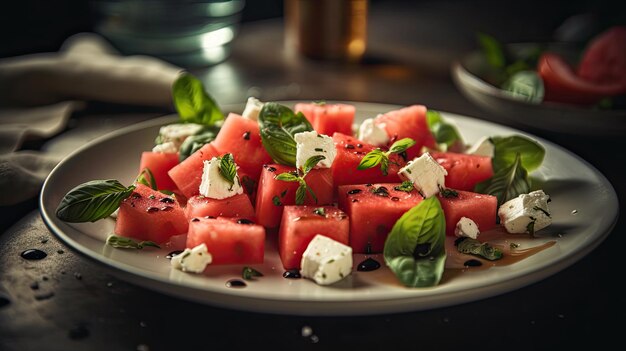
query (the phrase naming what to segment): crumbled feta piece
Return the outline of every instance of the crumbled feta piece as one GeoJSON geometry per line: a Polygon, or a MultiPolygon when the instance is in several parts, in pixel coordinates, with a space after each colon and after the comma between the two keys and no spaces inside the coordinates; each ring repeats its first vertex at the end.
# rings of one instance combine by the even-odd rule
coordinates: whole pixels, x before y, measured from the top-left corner
{"type": "Polygon", "coordinates": [[[220,172],[220,159],[214,156],[212,159],[203,161],[204,165],[201,183],[199,189],[200,194],[206,197],[214,199],[222,199],[243,193],[243,189],[237,175],[235,178],[234,184],[229,183],[222,175],[220,172]]]}
{"type": "Polygon", "coordinates": [[[493,157],[495,150],[494,146],[489,137],[482,137],[467,150],[466,153],[476,155],[482,156],[493,157]]]}
{"type": "Polygon", "coordinates": [[[332,138],[328,136],[320,134],[314,131],[310,132],[303,132],[295,134],[294,138],[297,144],[296,157],[296,166],[299,170],[306,162],[310,158],[317,155],[321,155],[326,158],[317,164],[316,168],[330,168],[336,155],[336,150],[334,142],[332,138]]]}
{"type": "Polygon", "coordinates": [[[360,140],[364,142],[378,146],[382,146],[387,145],[390,139],[385,129],[385,123],[378,124],[374,123],[374,118],[368,118],[363,121],[360,125],[358,135],[360,140]]]}
{"type": "Polygon", "coordinates": [[[161,127],[159,133],[160,143],[172,142],[176,146],[177,152],[180,146],[187,137],[199,133],[204,127],[203,125],[192,123],[177,123],[166,125],[161,127]]]}
{"type": "Polygon", "coordinates": [[[247,103],[243,112],[242,115],[245,118],[257,121],[258,120],[258,116],[264,104],[264,103],[257,99],[253,97],[249,97],[247,101],[247,103]]]}
{"type": "Polygon", "coordinates": [[[551,219],[548,206],[549,196],[544,193],[542,189],[525,194],[522,194],[515,198],[508,201],[500,206],[498,210],[498,215],[501,222],[509,233],[524,233],[532,231],[535,232],[551,224],[551,219]]]}
{"type": "Polygon", "coordinates": [[[407,163],[405,167],[401,168],[398,173],[401,178],[412,182],[415,188],[426,198],[428,198],[440,192],[440,190],[445,188],[445,176],[447,175],[447,171],[427,152],[422,154],[422,155],[407,163]]]}
{"type": "Polygon", "coordinates": [[[184,272],[201,273],[205,270],[206,266],[212,262],[212,255],[208,251],[206,244],[203,243],[191,249],[187,248],[181,253],[171,258],[171,266],[176,269],[184,271],[184,272]]]}
{"type": "Polygon", "coordinates": [[[348,246],[320,234],[317,234],[312,240],[303,254],[301,262],[301,276],[314,280],[317,284],[324,285],[332,284],[346,277],[351,274],[353,262],[352,259],[352,248],[348,246]]]}
{"type": "Polygon", "coordinates": [[[175,146],[177,145],[170,141],[155,145],[152,150],[152,152],[163,153],[176,153],[179,151],[179,147],[175,146]]]}
{"type": "Polygon", "coordinates": [[[473,239],[477,239],[477,238],[480,233],[478,226],[472,219],[466,217],[462,217],[457,223],[454,232],[457,237],[468,237],[473,239]]]}

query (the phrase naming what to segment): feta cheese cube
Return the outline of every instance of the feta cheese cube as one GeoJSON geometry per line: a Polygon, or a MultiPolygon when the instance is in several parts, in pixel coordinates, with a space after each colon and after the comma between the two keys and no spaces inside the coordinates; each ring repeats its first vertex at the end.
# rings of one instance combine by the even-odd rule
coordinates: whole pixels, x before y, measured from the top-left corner
{"type": "Polygon", "coordinates": [[[179,151],[179,147],[175,146],[177,145],[170,141],[155,145],[152,150],[152,152],[165,153],[176,153],[179,151]]]}
{"type": "Polygon", "coordinates": [[[477,238],[480,233],[478,226],[472,219],[466,217],[462,217],[457,223],[454,232],[457,237],[468,237],[473,239],[477,239],[477,238]]]}
{"type": "Polygon", "coordinates": [[[198,133],[205,128],[203,125],[192,123],[175,123],[167,125],[161,127],[159,133],[160,144],[171,142],[176,148],[177,152],[178,150],[185,139],[189,136],[194,135],[198,133]]]}
{"type": "Polygon", "coordinates": [[[530,231],[535,232],[544,228],[551,224],[551,219],[548,206],[549,196],[544,193],[542,189],[525,194],[522,194],[517,197],[506,202],[499,207],[498,213],[501,223],[509,233],[525,233],[530,231]]]}
{"type": "Polygon", "coordinates": [[[494,146],[489,137],[482,137],[465,152],[468,154],[472,154],[482,156],[493,157],[495,150],[494,146]]]}
{"type": "Polygon", "coordinates": [[[374,123],[374,118],[368,118],[363,121],[360,125],[358,135],[360,140],[364,142],[378,146],[382,146],[387,145],[390,139],[385,129],[385,123],[378,124],[374,123]]]}
{"type": "Polygon", "coordinates": [[[257,99],[253,97],[249,97],[247,101],[247,103],[244,110],[242,114],[243,117],[246,118],[257,121],[258,120],[258,116],[264,104],[264,103],[257,99]]]}
{"type": "Polygon", "coordinates": [[[208,251],[206,244],[203,243],[191,249],[187,248],[181,253],[171,258],[171,266],[176,269],[184,271],[184,272],[201,273],[205,270],[206,266],[212,262],[212,255],[208,251]]]}
{"type": "Polygon", "coordinates": [[[199,190],[200,194],[206,197],[217,199],[222,199],[243,193],[243,189],[237,175],[235,178],[234,184],[230,184],[222,175],[219,170],[220,162],[220,158],[214,157],[210,160],[205,160],[204,163],[202,178],[199,190]]]}
{"type": "Polygon", "coordinates": [[[411,181],[416,189],[426,198],[428,198],[440,192],[440,190],[445,188],[445,176],[447,175],[447,171],[427,152],[411,161],[408,162],[405,167],[401,168],[398,173],[401,178],[408,181],[411,181]]]}
{"type": "Polygon", "coordinates": [[[336,156],[336,150],[333,139],[328,136],[320,134],[314,131],[309,132],[303,132],[295,134],[294,138],[297,144],[296,155],[296,166],[299,170],[305,164],[308,159],[314,156],[319,155],[325,156],[325,159],[321,161],[317,164],[316,168],[330,168],[336,156]]]}
{"type": "Polygon", "coordinates": [[[348,246],[320,234],[317,234],[312,240],[303,254],[301,262],[301,276],[314,280],[317,284],[324,285],[332,284],[348,276],[352,271],[352,248],[348,246]]]}

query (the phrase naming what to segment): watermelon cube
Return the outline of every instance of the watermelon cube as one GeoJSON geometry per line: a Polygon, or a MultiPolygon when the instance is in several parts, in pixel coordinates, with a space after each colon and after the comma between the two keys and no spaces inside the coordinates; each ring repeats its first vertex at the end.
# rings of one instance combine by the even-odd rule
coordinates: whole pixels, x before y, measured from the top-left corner
{"type": "Polygon", "coordinates": [[[349,135],[353,135],[353,125],[356,111],[355,106],[347,104],[335,103],[337,104],[317,103],[299,103],[294,106],[294,112],[302,112],[307,119],[318,133],[330,136],[337,132],[349,135]]]}
{"type": "Polygon", "coordinates": [[[398,170],[406,164],[405,160],[400,156],[396,154],[391,154],[387,175],[383,174],[379,166],[363,170],[358,170],[357,168],[363,157],[369,152],[377,148],[377,147],[371,144],[365,143],[349,135],[341,133],[334,133],[333,138],[337,152],[336,156],[331,167],[333,180],[335,187],[342,185],[351,184],[386,183],[402,182],[397,174],[398,170]]]}
{"type": "Polygon", "coordinates": [[[212,144],[220,154],[231,153],[238,166],[249,176],[257,181],[263,165],[273,161],[263,146],[261,139],[259,126],[257,122],[234,113],[230,113],[226,119],[215,139],[212,144]]]}
{"type": "Polygon", "coordinates": [[[214,199],[199,195],[194,196],[188,199],[185,209],[185,214],[188,220],[190,220],[195,217],[203,217],[208,216],[217,217],[221,216],[226,217],[241,217],[254,218],[255,212],[249,198],[246,194],[242,193],[223,199],[214,199]]]}
{"type": "Polygon", "coordinates": [[[376,184],[343,185],[338,187],[338,206],[350,217],[350,245],[355,253],[379,253],[383,251],[386,238],[397,220],[407,211],[422,201],[423,197],[414,189],[408,192],[395,189],[402,183],[382,183],[376,184]]]}
{"type": "Polygon", "coordinates": [[[265,241],[265,228],[248,219],[242,218],[228,218],[224,217],[212,218],[202,218],[193,218],[189,223],[189,231],[187,237],[186,247],[192,248],[203,243],[207,246],[209,252],[212,256],[212,265],[235,264],[258,264],[263,263],[264,259],[265,241]]]}
{"type": "Polygon", "coordinates": [[[203,161],[212,159],[214,157],[219,157],[222,155],[214,146],[212,142],[205,145],[176,166],[171,169],[168,173],[171,178],[174,182],[179,190],[185,197],[190,198],[195,195],[199,195],[199,188],[201,181],[204,166],[203,161]]]}
{"type": "Polygon", "coordinates": [[[426,116],[427,108],[422,105],[413,105],[405,107],[382,114],[376,117],[374,121],[377,125],[383,124],[388,135],[390,137],[389,146],[398,140],[405,138],[411,138],[417,143],[406,151],[408,160],[411,160],[421,155],[421,150],[424,146],[431,149],[436,149],[436,142],[428,126],[426,116]]]}
{"type": "Polygon", "coordinates": [[[465,191],[457,190],[458,196],[452,196],[444,197],[440,195],[439,199],[446,218],[446,235],[453,236],[456,225],[462,216],[472,219],[477,225],[481,232],[488,231],[496,226],[497,206],[497,199],[495,196],[465,191]]]}
{"type": "MultiPolygon", "coordinates": [[[[287,205],[296,205],[295,198],[296,191],[299,185],[297,182],[288,182],[275,179],[278,174],[297,171],[294,167],[276,164],[268,164],[263,167],[259,181],[259,185],[257,193],[255,211],[259,223],[268,228],[275,228],[279,226],[284,206],[287,205]]],[[[306,183],[312,190],[317,198],[317,202],[307,193],[304,203],[306,205],[325,205],[333,203],[334,199],[333,184],[331,169],[325,169],[314,169],[309,172],[305,178],[306,183]]]]}
{"type": "Polygon", "coordinates": [[[449,152],[431,152],[431,156],[442,166],[445,168],[448,174],[445,178],[445,183],[446,187],[458,190],[473,191],[475,185],[492,177],[493,173],[491,157],[475,155],[449,152]]]}
{"type": "Polygon", "coordinates": [[[148,168],[155,178],[156,185],[159,190],[167,190],[174,191],[178,189],[175,184],[168,174],[168,171],[179,164],[179,157],[178,153],[166,153],[146,151],[141,154],[139,173],[148,168]]]}
{"type": "Polygon", "coordinates": [[[285,270],[295,269],[300,269],[302,255],[315,235],[320,234],[347,245],[349,244],[349,219],[346,213],[333,206],[303,206],[285,206],[281,221],[278,241],[280,258],[285,270]]]}
{"type": "Polygon", "coordinates": [[[147,240],[162,243],[166,242],[173,236],[186,233],[188,229],[188,223],[183,210],[175,198],[154,190],[142,184],[135,184],[136,187],[132,194],[121,202],[114,231],[118,235],[135,238],[141,240],[147,240]]]}

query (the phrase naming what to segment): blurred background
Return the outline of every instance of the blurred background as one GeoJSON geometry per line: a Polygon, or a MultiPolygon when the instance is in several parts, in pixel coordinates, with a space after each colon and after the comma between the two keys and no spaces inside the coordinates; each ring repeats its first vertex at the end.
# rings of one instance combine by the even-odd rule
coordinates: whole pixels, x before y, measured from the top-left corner
{"type": "MultiPolygon", "coordinates": [[[[413,0],[369,0],[374,9],[378,8],[393,9],[395,3],[405,11],[411,8],[416,21],[428,21],[427,15],[430,8],[447,8],[450,21],[458,21],[460,25],[478,30],[496,32],[491,29],[506,28],[503,32],[511,36],[500,40],[509,41],[530,41],[553,39],[555,32],[570,16],[587,13],[587,17],[577,19],[584,20],[591,30],[584,33],[567,33],[571,36],[581,35],[586,36],[602,27],[615,23],[624,22],[624,13],[618,1],[600,0],[545,1],[529,0],[518,2],[474,0],[449,0],[443,1],[413,0]],[[476,7],[482,8],[482,15],[470,18],[464,15],[466,9],[476,7]]],[[[0,58],[38,52],[56,51],[67,37],[75,33],[95,30],[97,14],[94,10],[98,4],[106,3],[113,4],[117,1],[57,0],[53,1],[39,0],[24,0],[3,2],[3,8],[0,12],[0,58]]],[[[283,17],[283,0],[247,0],[241,14],[241,22],[259,21],[283,17]]],[[[429,33],[438,31],[437,23],[428,23],[427,31],[413,33],[420,36],[417,40],[428,40],[429,33]]],[[[465,39],[473,39],[473,33],[465,31],[461,33],[450,33],[464,38],[449,38],[461,42],[465,39]]],[[[416,22],[396,29],[403,31],[424,27],[416,22]]],[[[148,5],[151,1],[135,1],[148,5]]]]}

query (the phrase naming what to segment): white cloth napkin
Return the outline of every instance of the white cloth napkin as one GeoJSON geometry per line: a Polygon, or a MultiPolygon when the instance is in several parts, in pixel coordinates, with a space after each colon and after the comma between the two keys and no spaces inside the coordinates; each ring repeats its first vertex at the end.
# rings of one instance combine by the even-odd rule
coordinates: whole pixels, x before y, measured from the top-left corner
{"type": "Polygon", "coordinates": [[[92,33],[80,33],[67,39],[58,52],[36,54],[10,58],[0,59],[0,206],[12,205],[37,196],[43,181],[62,156],[40,151],[20,150],[25,140],[32,138],[50,138],[66,129],[68,119],[72,113],[83,106],[85,101],[94,101],[132,105],[172,108],[171,86],[182,69],[152,57],[144,56],[121,56],[101,37],[92,33]]]}

